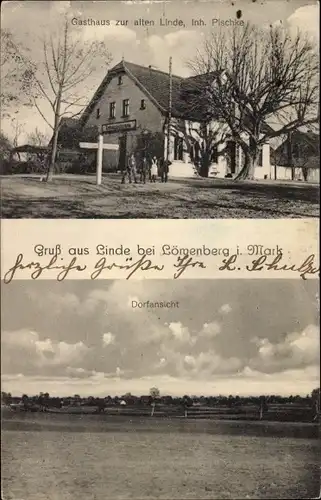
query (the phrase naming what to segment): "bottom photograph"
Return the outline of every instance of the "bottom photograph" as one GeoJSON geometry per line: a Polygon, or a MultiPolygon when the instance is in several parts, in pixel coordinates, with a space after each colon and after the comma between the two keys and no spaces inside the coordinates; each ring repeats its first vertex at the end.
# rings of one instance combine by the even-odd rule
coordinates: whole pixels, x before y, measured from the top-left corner
{"type": "Polygon", "coordinates": [[[318,280],[219,280],[63,281],[13,281],[7,285],[2,284],[1,298],[2,348],[1,436],[2,448],[2,500],[211,499],[308,499],[320,497],[319,427],[320,417],[319,311],[318,280]]]}

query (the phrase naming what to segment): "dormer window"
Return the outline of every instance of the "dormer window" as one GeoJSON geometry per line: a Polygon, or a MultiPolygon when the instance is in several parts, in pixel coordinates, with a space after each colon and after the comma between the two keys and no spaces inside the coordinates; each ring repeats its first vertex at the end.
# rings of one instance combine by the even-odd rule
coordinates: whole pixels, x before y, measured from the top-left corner
{"type": "Polygon", "coordinates": [[[146,108],[146,104],[144,99],[142,99],[141,102],[140,106],[140,110],[145,110],[146,108]]]}
{"type": "Polygon", "coordinates": [[[97,119],[100,118],[101,114],[100,112],[100,108],[97,108],[96,111],[96,117],[97,119]]]}
{"type": "Polygon", "coordinates": [[[122,85],[123,81],[123,77],[122,76],[118,76],[118,84],[119,86],[122,85]]]}

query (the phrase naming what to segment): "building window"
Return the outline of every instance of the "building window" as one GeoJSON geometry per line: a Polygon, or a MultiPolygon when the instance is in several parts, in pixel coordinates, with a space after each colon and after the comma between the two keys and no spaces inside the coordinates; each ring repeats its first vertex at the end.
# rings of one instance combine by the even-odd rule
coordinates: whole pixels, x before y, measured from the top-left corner
{"type": "Polygon", "coordinates": [[[116,103],[115,102],[111,102],[109,106],[109,118],[115,118],[116,103]]]}
{"type": "Polygon", "coordinates": [[[122,76],[119,76],[118,79],[118,83],[119,87],[121,84],[122,86],[123,80],[122,76]]]}
{"type": "Polygon", "coordinates": [[[174,142],[174,160],[183,160],[183,145],[184,143],[183,138],[176,136],[175,135],[174,142]]]}
{"type": "Polygon", "coordinates": [[[100,112],[100,108],[97,108],[96,111],[96,117],[97,119],[100,118],[101,114],[100,112]]]}
{"type": "Polygon", "coordinates": [[[129,99],[125,99],[124,101],[123,99],[123,117],[128,117],[129,115],[129,99]]]}
{"type": "Polygon", "coordinates": [[[141,110],[145,110],[146,108],[146,104],[144,99],[141,100],[140,108],[141,110]]]}

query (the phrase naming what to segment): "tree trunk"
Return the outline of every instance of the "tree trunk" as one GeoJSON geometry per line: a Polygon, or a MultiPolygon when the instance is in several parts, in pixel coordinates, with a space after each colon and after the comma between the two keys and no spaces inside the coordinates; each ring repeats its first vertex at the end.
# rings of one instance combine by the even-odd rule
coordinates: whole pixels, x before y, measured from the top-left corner
{"type": "Polygon", "coordinates": [[[295,168],[293,163],[292,144],[292,132],[290,132],[288,133],[287,142],[287,150],[288,164],[291,168],[291,178],[293,182],[295,179],[295,168]]]}
{"type": "Polygon", "coordinates": [[[47,182],[51,181],[55,170],[55,166],[57,153],[58,139],[60,120],[60,118],[61,96],[58,96],[55,114],[54,127],[54,131],[53,135],[51,151],[50,160],[48,167],[47,175],[46,178],[46,182],[47,182]]]}
{"type": "Polygon", "coordinates": [[[307,167],[302,167],[302,172],[303,178],[306,183],[307,179],[308,181],[309,171],[307,167]]]}
{"type": "Polygon", "coordinates": [[[257,164],[257,154],[252,155],[248,152],[244,152],[244,154],[245,160],[244,165],[240,171],[237,175],[234,180],[236,181],[243,180],[253,180],[254,178],[255,168],[257,164]]]}
{"type": "Polygon", "coordinates": [[[208,166],[207,166],[203,163],[201,163],[200,170],[199,172],[200,176],[204,178],[208,178],[209,170],[208,166]]]}
{"type": "Polygon", "coordinates": [[[209,174],[210,164],[211,164],[210,160],[210,156],[208,153],[204,153],[201,158],[200,163],[200,168],[199,173],[201,177],[208,178],[209,174]]]}
{"type": "Polygon", "coordinates": [[[58,127],[55,127],[51,149],[50,161],[48,167],[46,179],[46,183],[47,182],[51,181],[55,170],[55,165],[57,152],[58,136],[58,131],[59,133],[58,127]]]}

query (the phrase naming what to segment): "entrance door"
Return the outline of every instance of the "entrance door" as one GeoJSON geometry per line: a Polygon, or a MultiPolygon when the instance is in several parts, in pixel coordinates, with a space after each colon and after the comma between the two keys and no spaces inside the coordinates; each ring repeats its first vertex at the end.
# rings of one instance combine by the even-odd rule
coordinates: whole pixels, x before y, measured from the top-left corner
{"type": "Polygon", "coordinates": [[[127,136],[125,135],[119,137],[119,154],[118,165],[118,169],[122,171],[122,173],[125,168],[126,164],[126,160],[127,140],[127,136]]]}

